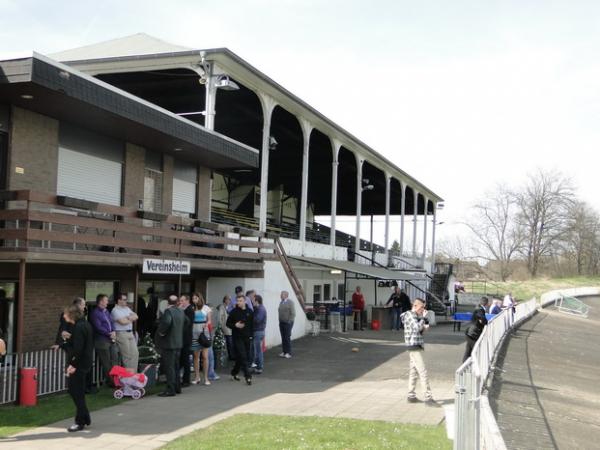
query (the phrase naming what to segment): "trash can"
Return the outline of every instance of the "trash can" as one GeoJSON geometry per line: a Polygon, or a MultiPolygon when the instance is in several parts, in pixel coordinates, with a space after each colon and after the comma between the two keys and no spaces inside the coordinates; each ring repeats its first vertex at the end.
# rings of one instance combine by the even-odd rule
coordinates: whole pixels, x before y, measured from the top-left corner
{"type": "Polygon", "coordinates": [[[35,406],[37,403],[37,368],[25,367],[20,369],[19,404],[22,406],[35,406]]]}
{"type": "Polygon", "coordinates": [[[381,327],[381,324],[379,320],[375,319],[373,319],[371,323],[371,328],[374,330],[379,331],[381,327]]]}

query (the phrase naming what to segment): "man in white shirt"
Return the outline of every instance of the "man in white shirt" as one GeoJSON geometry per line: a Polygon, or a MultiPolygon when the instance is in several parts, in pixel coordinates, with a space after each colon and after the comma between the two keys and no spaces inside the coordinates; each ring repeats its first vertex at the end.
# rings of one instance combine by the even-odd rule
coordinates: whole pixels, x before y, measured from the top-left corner
{"type": "Polygon", "coordinates": [[[133,325],[138,318],[137,314],[132,311],[127,304],[127,295],[121,292],[117,297],[117,303],[111,313],[111,317],[116,335],[116,339],[122,358],[124,367],[131,372],[138,373],[138,363],[139,355],[133,325]]]}

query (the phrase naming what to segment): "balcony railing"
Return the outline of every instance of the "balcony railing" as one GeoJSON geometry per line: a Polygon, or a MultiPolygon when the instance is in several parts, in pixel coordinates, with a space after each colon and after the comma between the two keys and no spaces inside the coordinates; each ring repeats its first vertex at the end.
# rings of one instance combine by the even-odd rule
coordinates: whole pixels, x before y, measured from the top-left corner
{"type": "Polygon", "coordinates": [[[139,261],[140,255],[152,255],[167,258],[182,258],[191,259],[193,265],[205,265],[208,261],[212,265],[234,264],[240,267],[276,257],[272,239],[266,238],[264,233],[239,227],[200,221],[184,217],[158,214],[151,212],[28,191],[0,191],[0,249],[5,255],[13,253],[61,254],[68,255],[77,254],[76,258],[85,257],[130,263],[132,258],[139,261]]]}

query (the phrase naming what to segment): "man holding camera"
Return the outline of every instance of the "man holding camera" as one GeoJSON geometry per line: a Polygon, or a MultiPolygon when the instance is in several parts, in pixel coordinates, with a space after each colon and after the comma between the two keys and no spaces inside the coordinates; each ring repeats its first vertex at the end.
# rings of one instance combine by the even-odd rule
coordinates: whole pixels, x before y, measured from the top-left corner
{"type": "Polygon", "coordinates": [[[418,402],[415,391],[417,379],[419,377],[424,391],[425,399],[424,403],[428,406],[438,406],[433,397],[428,378],[427,370],[425,366],[423,358],[424,344],[423,334],[429,327],[428,319],[426,317],[427,313],[424,300],[416,298],[413,303],[411,310],[404,313],[401,316],[404,327],[405,343],[408,349],[409,357],[409,375],[407,401],[410,403],[414,403],[418,402]]]}

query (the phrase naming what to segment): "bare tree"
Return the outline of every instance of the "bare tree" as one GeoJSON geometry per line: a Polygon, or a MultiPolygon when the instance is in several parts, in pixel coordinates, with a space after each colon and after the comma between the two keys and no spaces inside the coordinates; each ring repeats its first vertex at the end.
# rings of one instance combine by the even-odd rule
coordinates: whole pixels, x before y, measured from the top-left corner
{"type": "Polygon", "coordinates": [[[503,282],[511,275],[511,261],[522,244],[524,236],[520,224],[516,219],[518,211],[515,195],[506,187],[498,184],[494,190],[486,193],[485,197],[472,206],[472,215],[466,225],[473,234],[482,251],[478,257],[490,261],[495,261],[499,269],[499,275],[503,282]]]}
{"type": "Polygon", "coordinates": [[[568,229],[568,218],[569,210],[574,201],[574,189],[570,180],[558,171],[539,171],[530,176],[523,189],[516,194],[516,200],[519,208],[518,221],[524,232],[524,244],[522,252],[527,261],[528,270],[531,276],[535,277],[538,272],[540,261],[544,256],[550,255],[554,247],[565,235],[568,229]]]}
{"type": "Polygon", "coordinates": [[[598,262],[598,244],[600,233],[600,219],[597,214],[590,206],[583,202],[574,202],[570,210],[569,219],[569,224],[566,237],[564,243],[564,256],[568,257],[574,261],[576,269],[578,275],[591,275],[597,272],[598,262]]]}

